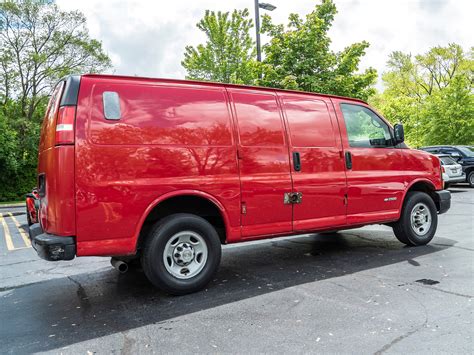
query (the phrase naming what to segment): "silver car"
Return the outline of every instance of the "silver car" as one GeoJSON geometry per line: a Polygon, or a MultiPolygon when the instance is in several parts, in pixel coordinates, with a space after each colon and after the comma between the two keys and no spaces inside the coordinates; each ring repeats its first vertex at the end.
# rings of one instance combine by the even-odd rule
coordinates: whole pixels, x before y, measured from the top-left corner
{"type": "Polygon", "coordinates": [[[465,182],[466,180],[466,176],[464,172],[463,174],[462,166],[455,161],[455,160],[448,155],[437,154],[440,160],[442,165],[442,175],[445,187],[448,188],[452,183],[465,182]]]}

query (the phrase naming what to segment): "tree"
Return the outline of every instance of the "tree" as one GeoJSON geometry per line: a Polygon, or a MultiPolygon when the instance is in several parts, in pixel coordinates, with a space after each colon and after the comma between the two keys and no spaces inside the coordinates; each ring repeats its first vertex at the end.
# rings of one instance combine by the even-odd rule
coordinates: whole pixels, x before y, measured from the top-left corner
{"type": "Polygon", "coordinates": [[[289,19],[288,30],[282,25],[274,25],[268,15],[263,16],[262,31],[270,36],[270,42],[263,47],[266,57],[261,68],[261,84],[267,86],[341,95],[365,99],[374,93],[373,85],[377,77],[376,69],[370,68],[358,74],[358,67],[367,47],[369,46],[368,42],[355,43],[347,47],[342,52],[333,52],[330,48],[331,40],[328,33],[337,12],[336,7],[332,0],[325,0],[303,19],[298,14],[290,14],[289,19]]]}
{"type": "Polygon", "coordinates": [[[242,10],[234,10],[230,16],[229,12],[223,13],[206,10],[204,17],[196,26],[207,35],[207,40],[205,44],[201,44],[196,47],[190,46],[186,47],[182,65],[187,71],[187,78],[191,79],[206,80],[228,83],[241,83],[248,84],[254,82],[254,76],[253,72],[255,51],[254,45],[250,35],[250,30],[253,26],[252,21],[249,17],[249,11],[246,9],[242,10]]]}
{"type": "Polygon", "coordinates": [[[474,97],[473,93],[474,71],[473,49],[467,55],[458,44],[450,44],[445,47],[438,46],[430,49],[426,54],[414,56],[400,52],[393,52],[390,56],[388,63],[389,70],[383,74],[384,92],[371,98],[371,102],[392,122],[401,122],[405,124],[407,141],[415,147],[436,144],[474,144],[474,97]]]}
{"type": "Polygon", "coordinates": [[[187,46],[182,64],[187,71],[187,78],[232,83],[253,84],[272,87],[342,95],[366,99],[374,93],[373,85],[378,77],[375,69],[370,68],[358,74],[358,67],[368,45],[368,42],[355,43],[340,52],[334,53],[330,48],[331,41],[328,34],[336,12],[336,8],[332,0],[324,0],[321,5],[317,5],[314,11],[307,15],[305,21],[295,14],[290,14],[288,30],[282,25],[274,25],[268,15],[263,16],[262,31],[270,37],[270,42],[262,48],[267,56],[262,63],[255,61],[255,45],[249,32],[253,26],[247,9],[241,11],[235,10],[229,19],[229,13],[206,11],[204,18],[197,24],[198,28],[206,34],[207,40],[205,44],[201,44],[196,47],[187,46]]]}
{"type": "Polygon", "coordinates": [[[62,11],[52,2],[28,0],[22,1],[5,1],[0,4],[0,78],[2,84],[2,97],[4,105],[10,99],[18,99],[22,115],[28,119],[32,118],[35,111],[40,102],[59,78],[72,73],[83,72],[95,72],[103,70],[109,67],[111,62],[108,56],[103,52],[101,43],[89,37],[84,15],[77,11],[66,12],[62,11]]]}
{"type": "Polygon", "coordinates": [[[38,145],[40,126],[51,89],[61,77],[73,73],[102,71],[110,66],[110,59],[104,52],[100,43],[89,37],[85,17],[78,11],[67,12],[61,11],[52,1],[40,0],[28,0],[14,1],[8,0],[0,3],[0,187],[0,200],[11,200],[21,197],[36,184],[37,149],[38,145]]]}

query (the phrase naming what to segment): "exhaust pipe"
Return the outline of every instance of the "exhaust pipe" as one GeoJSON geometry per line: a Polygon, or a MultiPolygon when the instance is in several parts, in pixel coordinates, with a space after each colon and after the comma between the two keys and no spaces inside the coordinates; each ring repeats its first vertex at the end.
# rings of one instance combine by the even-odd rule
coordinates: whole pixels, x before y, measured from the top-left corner
{"type": "Polygon", "coordinates": [[[128,264],[125,262],[121,260],[115,258],[111,258],[111,265],[121,273],[123,274],[127,272],[128,270],[128,264]]]}

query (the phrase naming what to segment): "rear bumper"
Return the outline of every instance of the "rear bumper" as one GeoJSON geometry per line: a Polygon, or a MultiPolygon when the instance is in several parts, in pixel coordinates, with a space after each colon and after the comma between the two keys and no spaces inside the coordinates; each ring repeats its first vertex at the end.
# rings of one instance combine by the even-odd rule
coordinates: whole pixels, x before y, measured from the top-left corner
{"type": "Polygon", "coordinates": [[[58,236],[46,233],[42,229],[39,223],[31,224],[29,231],[29,236],[33,247],[41,258],[49,261],[70,260],[74,259],[76,252],[76,245],[74,237],[70,237],[58,236]]]}
{"type": "Polygon", "coordinates": [[[435,191],[437,198],[436,204],[438,208],[438,213],[440,214],[444,213],[448,211],[451,205],[451,193],[447,190],[441,190],[439,191],[435,191]]]}
{"type": "Polygon", "coordinates": [[[464,174],[461,175],[456,177],[449,177],[448,175],[446,179],[445,180],[443,176],[444,181],[450,183],[461,182],[465,182],[466,180],[466,175],[464,174]]]}

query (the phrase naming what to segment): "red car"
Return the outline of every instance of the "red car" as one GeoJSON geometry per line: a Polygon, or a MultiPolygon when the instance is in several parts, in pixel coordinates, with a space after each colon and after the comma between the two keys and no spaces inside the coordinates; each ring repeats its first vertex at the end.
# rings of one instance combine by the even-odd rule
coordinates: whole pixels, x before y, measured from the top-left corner
{"type": "Polygon", "coordinates": [[[32,226],[32,241],[39,255],[47,260],[69,260],[77,256],[113,256],[114,264],[126,269],[124,261],[139,257],[145,273],[153,284],[173,294],[189,293],[203,288],[217,269],[221,258],[221,244],[283,236],[352,228],[370,224],[387,224],[393,226],[396,237],[406,245],[423,245],[429,243],[436,231],[438,214],[450,208],[450,192],[444,191],[439,158],[425,152],[408,149],[403,143],[403,126],[392,126],[366,103],[360,100],[335,96],[267,88],[189,81],[98,75],[68,76],[58,83],[52,95],[43,125],[39,150],[38,189],[40,200],[40,223],[32,226]]]}
{"type": "Polygon", "coordinates": [[[35,223],[38,223],[38,219],[39,197],[37,189],[38,188],[34,188],[30,194],[29,192],[26,196],[26,212],[28,225],[30,226],[35,223]]]}

